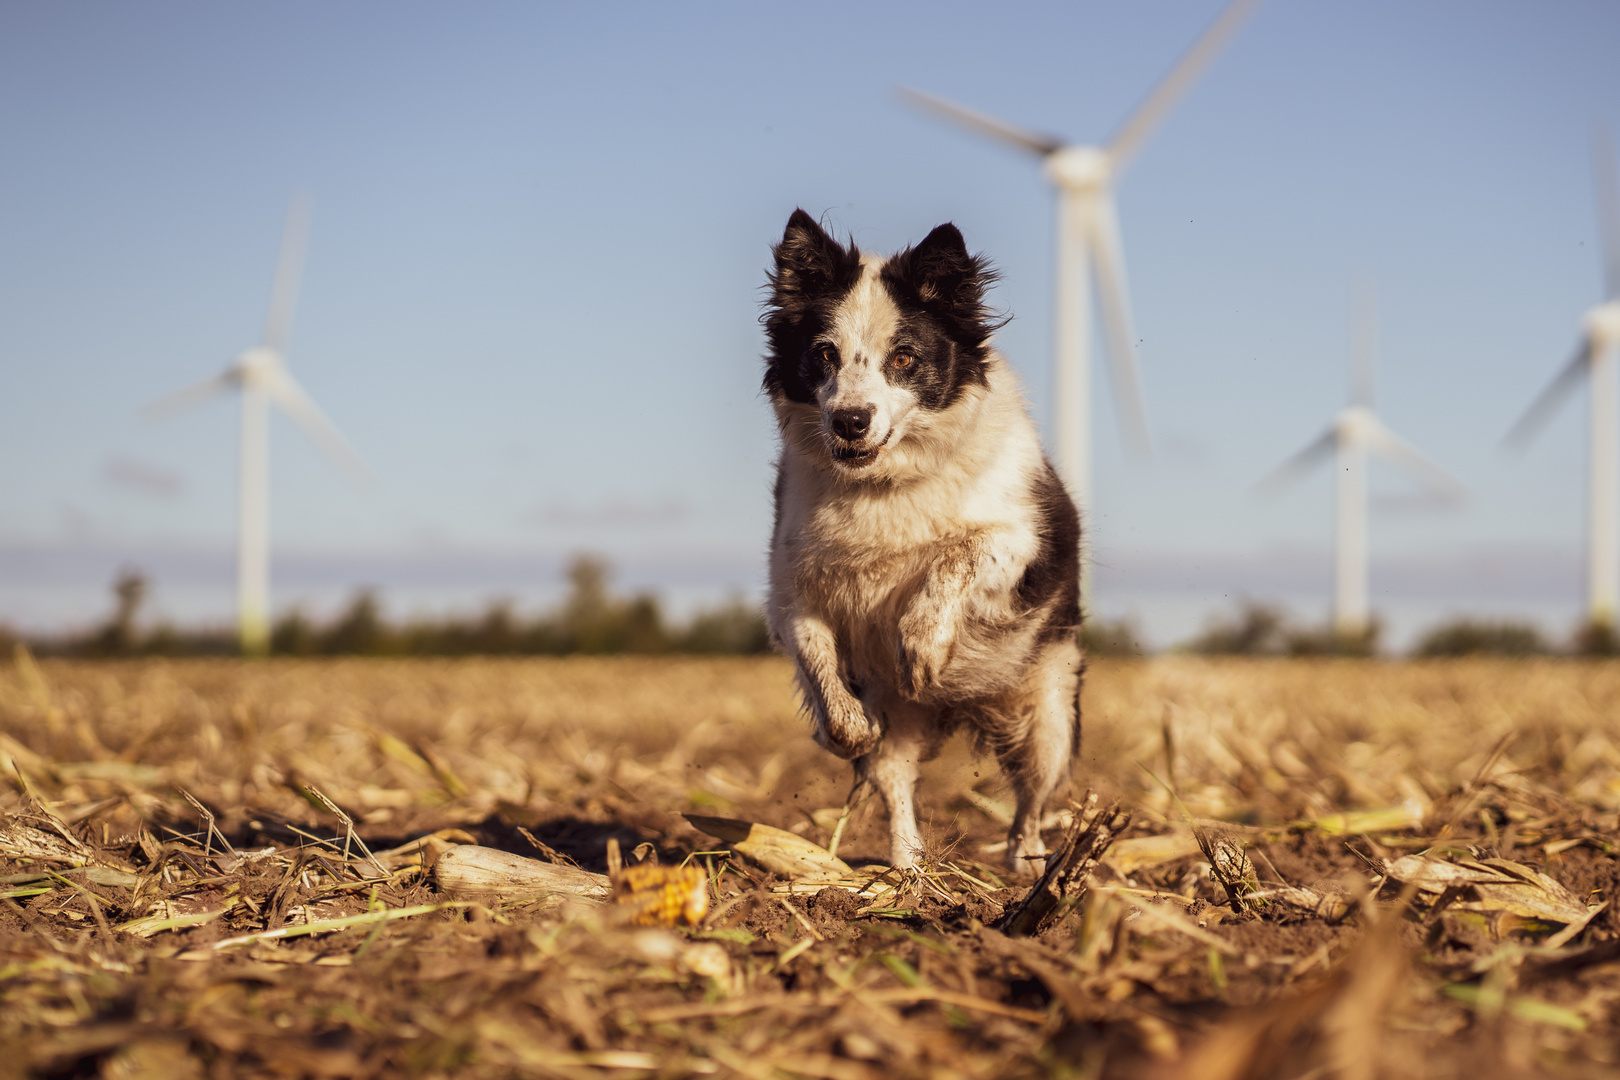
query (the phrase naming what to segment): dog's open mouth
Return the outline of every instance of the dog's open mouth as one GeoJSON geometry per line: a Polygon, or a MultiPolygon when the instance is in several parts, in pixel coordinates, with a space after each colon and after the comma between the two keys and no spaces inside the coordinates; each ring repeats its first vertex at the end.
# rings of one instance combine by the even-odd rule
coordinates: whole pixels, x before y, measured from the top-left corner
{"type": "Polygon", "coordinates": [[[831,448],[833,456],[841,464],[852,469],[860,469],[874,462],[881,454],[892,434],[892,430],[882,441],[875,445],[863,447],[853,446],[835,440],[831,448]]]}

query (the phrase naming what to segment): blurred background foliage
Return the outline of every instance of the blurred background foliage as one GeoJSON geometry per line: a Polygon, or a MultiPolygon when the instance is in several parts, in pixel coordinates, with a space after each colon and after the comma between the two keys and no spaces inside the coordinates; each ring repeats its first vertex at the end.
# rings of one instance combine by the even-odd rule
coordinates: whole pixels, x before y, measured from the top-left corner
{"type": "MultiPolygon", "coordinates": [[[[697,611],[684,621],[670,619],[655,593],[617,594],[611,587],[612,568],[604,558],[587,554],[576,557],[566,570],[569,588],[562,602],[551,610],[525,616],[507,599],[496,599],[477,615],[390,620],[373,588],[359,589],[343,610],[327,620],[314,619],[297,607],[285,613],[274,625],[271,652],[282,656],[669,655],[757,655],[772,652],[763,610],[741,597],[697,611]]],[[[151,583],[140,571],[126,568],[112,585],[112,610],[103,622],[80,631],[52,637],[24,635],[0,625],[0,650],[22,642],[39,654],[78,657],[239,655],[236,629],[229,626],[181,627],[168,623],[143,624],[139,617],[151,583]]],[[[1352,639],[1336,634],[1330,625],[1301,622],[1282,608],[1245,599],[1230,613],[1211,620],[1200,634],[1169,651],[1207,655],[1299,657],[1371,657],[1393,654],[1381,647],[1381,626],[1375,621],[1364,636],[1352,639]]],[[[1441,622],[1420,636],[1408,654],[1417,658],[1569,656],[1620,656],[1620,641],[1602,627],[1579,626],[1565,642],[1553,640],[1532,623],[1460,617],[1441,622]]],[[[1091,617],[1083,624],[1082,641],[1089,656],[1142,656],[1150,653],[1134,620],[1091,617]]]]}
{"type": "MultiPolygon", "coordinates": [[[[1212,620],[1202,633],[1181,647],[1180,651],[1209,655],[1281,656],[1288,657],[1380,655],[1380,626],[1376,620],[1365,635],[1351,639],[1335,633],[1330,625],[1302,625],[1280,608],[1252,601],[1242,601],[1234,613],[1212,620]]],[[[1613,633],[1583,623],[1564,644],[1551,640],[1533,623],[1460,617],[1441,622],[1420,636],[1410,652],[1413,657],[1430,658],[1473,656],[1614,656],[1620,653],[1613,633]]]]}
{"type": "MultiPolygon", "coordinates": [[[[518,612],[509,600],[495,599],[480,615],[390,621],[373,589],[360,589],[338,615],[323,622],[294,607],[273,625],[271,653],[288,656],[356,655],[399,656],[626,654],[753,655],[770,651],[769,638],[762,610],[740,598],[700,610],[685,622],[671,622],[654,594],[616,595],[610,587],[611,570],[605,559],[581,554],[568,566],[569,591],[560,606],[530,617],[518,612]]],[[[182,628],[164,622],[143,629],[137,618],[149,584],[139,570],[125,569],[113,586],[114,610],[104,623],[82,632],[25,641],[40,654],[91,657],[170,655],[238,655],[239,647],[234,626],[182,628]]],[[[23,640],[21,635],[0,629],[0,639],[23,640]]]]}

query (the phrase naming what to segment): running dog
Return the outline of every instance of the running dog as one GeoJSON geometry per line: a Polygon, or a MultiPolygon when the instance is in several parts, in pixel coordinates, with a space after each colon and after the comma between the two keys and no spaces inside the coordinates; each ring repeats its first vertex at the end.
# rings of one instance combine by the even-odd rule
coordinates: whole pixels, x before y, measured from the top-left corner
{"type": "Polygon", "coordinates": [[[919,767],[957,727],[969,727],[998,758],[1018,796],[1006,857],[1014,870],[1035,873],[1046,850],[1039,827],[1045,802],[1067,775],[1078,747],[1083,656],[1078,641],[1080,524],[1075,506],[1044,454],[1017,379],[989,341],[999,325],[984,297],[997,275],[982,257],[969,254],[959,229],[946,223],[898,255],[879,257],[839,243],[802,210],[796,210],[775,252],[763,322],[769,347],[764,385],[780,428],[767,616],[775,643],[795,661],[797,682],[818,743],[855,766],[882,796],[890,816],[891,862],[913,867],[924,849],[913,806],[919,767]]]}

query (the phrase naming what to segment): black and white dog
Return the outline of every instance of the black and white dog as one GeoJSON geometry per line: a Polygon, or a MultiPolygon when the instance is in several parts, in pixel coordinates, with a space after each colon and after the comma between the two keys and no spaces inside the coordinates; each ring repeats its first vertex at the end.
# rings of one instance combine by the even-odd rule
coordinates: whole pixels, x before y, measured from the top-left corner
{"type": "Polygon", "coordinates": [[[1010,866],[1028,872],[1046,850],[1038,828],[1045,801],[1067,775],[1078,744],[1082,654],[1077,640],[1080,525],[1075,506],[1045,458],[1014,373],[988,343],[996,323],[983,295],[996,276],[983,258],[970,255],[956,226],[939,225],[919,244],[886,259],[840,244],[798,209],[777,246],[764,322],[770,350],[764,384],[780,426],[768,616],[775,642],[796,661],[798,684],[821,746],[853,760],[888,805],[893,864],[913,866],[923,849],[912,800],[920,766],[953,730],[966,724],[998,756],[1018,795],[1007,851],[1010,866]]]}

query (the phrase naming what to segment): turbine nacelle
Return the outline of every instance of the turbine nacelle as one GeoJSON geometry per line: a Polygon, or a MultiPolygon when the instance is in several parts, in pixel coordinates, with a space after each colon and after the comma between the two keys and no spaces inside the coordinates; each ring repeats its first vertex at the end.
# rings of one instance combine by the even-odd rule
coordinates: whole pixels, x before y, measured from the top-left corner
{"type": "Polygon", "coordinates": [[[1607,302],[1597,306],[1588,311],[1583,318],[1582,323],[1586,337],[1590,340],[1594,349],[1604,349],[1620,343],[1620,299],[1612,299],[1607,302]]]}
{"type": "Polygon", "coordinates": [[[1348,443],[1366,445],[1372,443],[1381,430],[1381,426],[1370,408],[1362,405],[1351,405],[1340,411],[1334,423],[1335,434],[1340,441],[1348,443]]]}
{"type": "Polygon", "coordinates": [[[244,384],[263,388],[273,381],[284,369],[284,363],[279,351],[271,347],[262,345],[247,349],[238,354],[231,372],[244,384]]]}
{"type": "Polygon", "coordinates": [[[1112,179],[1114,170],[1111,156],[1104,149],[1088,146],[1064,146],[1048,155],[1045,160],[1045,174],[1052,183],[1066,191],[1079,192],[1094,192],[1106,188],[1112,179]]]}

